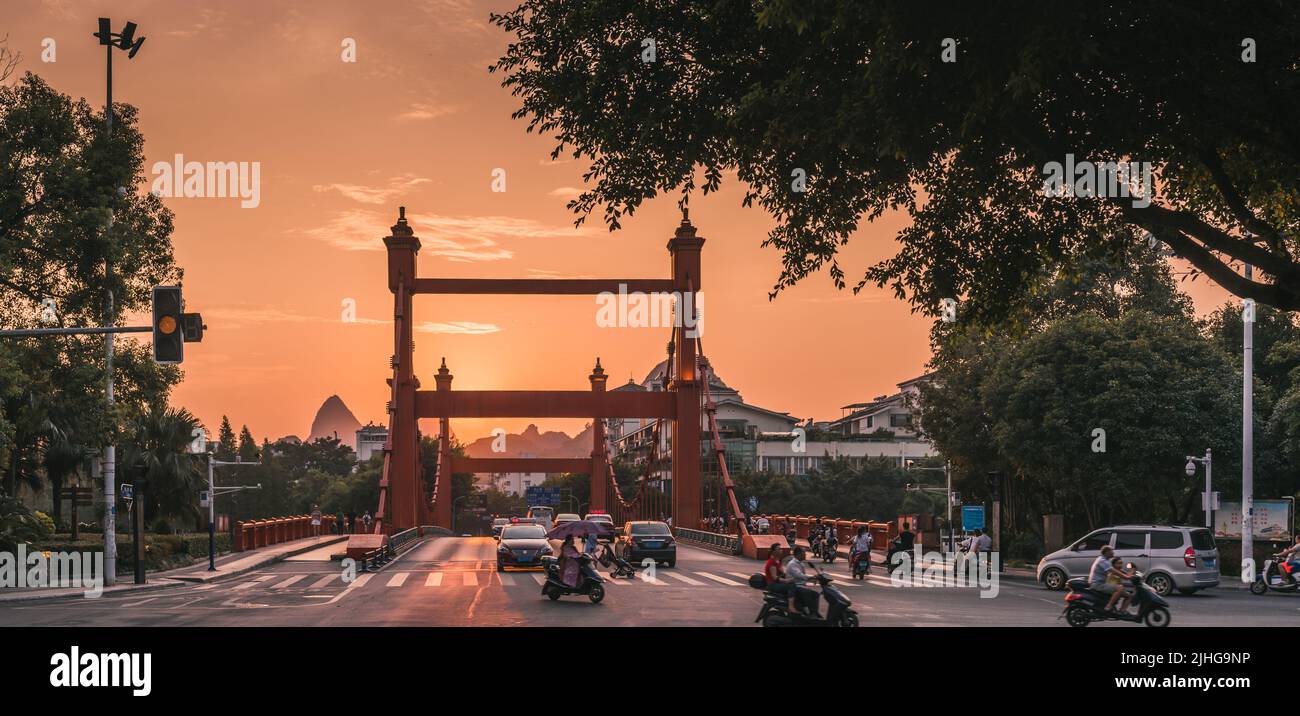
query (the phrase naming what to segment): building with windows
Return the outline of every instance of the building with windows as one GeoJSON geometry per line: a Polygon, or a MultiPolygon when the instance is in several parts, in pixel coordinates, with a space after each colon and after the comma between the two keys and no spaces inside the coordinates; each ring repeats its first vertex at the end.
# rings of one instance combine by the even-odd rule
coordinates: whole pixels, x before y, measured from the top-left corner
{"type": "MultiPolygon", "coordinates": [[[[805,475],[820,468],[827,461],[834,459],[863,460],[882,457],[903,466],[907,460],[936,455],[930,443],[920,438],[916,428],[918,385],[930,376],[921,376],[899,384],[899,393],[845,406],[847,414],[834,421],[801,420],[789,414],[746,403],[738,390],[727,385],[717,374],[710,371],[709,389],[715,404],[715,416],[729,471],[767,471],[791,475],[805,475]]],[[[652,452],[655,419],[614,418],[606,422],[611,455],[641,461],[652,452]]],[[[658,364],[640,384],[633,381],[612,390],[662,390],[667,361],[658,364]]],[[[703,439],[701,457],[706,472],[716,472],[707,419],[702,418],[703,439]]],[[[666,424],[659,434],[660,455],[670,454],[671,432],[666,424]]],[[[671,480],[670,468],[653,474],[657,480],[671,480]]]]}
{"type": "MultiPolygon", "coordinates": [[[[548,477],[550,473],[536,472],[514,472],[506,473],[489,473],[476,475],[477,484],[483,488],[499,490],[504,493],[517,496],[524,495],[529,487],[540,486],[548,477]]],[[[534,458],[538,455],[531,453],[520,453],[519,458],[534,458]]]]}
{"type": "Polygon", "coordinates": [[[367,425],[356,431],[354,447],[357,462],[366,462],[376,453],[381,454],[387,441],[388,431],[385,426],[368,423],[367,425]]]}

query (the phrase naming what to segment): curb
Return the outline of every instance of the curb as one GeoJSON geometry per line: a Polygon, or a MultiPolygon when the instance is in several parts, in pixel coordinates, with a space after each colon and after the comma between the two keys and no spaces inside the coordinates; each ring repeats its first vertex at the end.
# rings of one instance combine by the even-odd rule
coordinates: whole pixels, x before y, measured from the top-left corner
{"type": "MultiPolygon", "coordinates": [[[[188,584],[215,583],[253,571],[296,555],[345,540],[348,535],[343,535],[334,540],[318,542],[276,555],[244,568],[207,579],[199,577],[161,576],[155,577],[160,581],[137,585],[132,584],[105,588],[100,598],[107,595],[146,593],[188,584]]],[[[25,602],[54,601],[77,599],[85,599],[84,590],[63,594],[48,594],[36,589],[31,591],[10,595],[0,595],[0,604],[25,602]]]]}
{"type": "Polygon", "coordinates": [[[294,556],[326,546],[346,541],[349,535],[336,535],[329,539],[316,542],[285,552],[279,553],[262,561],[238,570],[224,573],[210,578],[204,578],[205,575],[165,577],[183,583],[205,583],[222,581],[226,578],[237,576],[259,569],[269,564],[278,563],[288,557],[294,556]]]}

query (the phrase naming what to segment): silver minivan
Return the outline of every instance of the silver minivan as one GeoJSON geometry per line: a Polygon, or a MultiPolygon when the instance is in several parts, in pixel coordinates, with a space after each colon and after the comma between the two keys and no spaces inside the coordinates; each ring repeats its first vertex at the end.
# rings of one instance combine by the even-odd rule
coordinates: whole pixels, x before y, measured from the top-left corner
{"type": "Polygon", "coordinates": [[[1062,590],[1070,578],[1086,577],[1102,546],[1111,545],[1115,555],[1145,574],[1145,583],[1162,596],[1166,596],[1176,589],[1182,594],[1190,594],[1198,590],[1219,585],[1220,580],[1218,552],[1212,532],[1206,527],[1145,525],[1121,525],[1097,529],[1070,546],[1044,556],[1037,566],[1037,579],[1049,589],[1062,590]]]}

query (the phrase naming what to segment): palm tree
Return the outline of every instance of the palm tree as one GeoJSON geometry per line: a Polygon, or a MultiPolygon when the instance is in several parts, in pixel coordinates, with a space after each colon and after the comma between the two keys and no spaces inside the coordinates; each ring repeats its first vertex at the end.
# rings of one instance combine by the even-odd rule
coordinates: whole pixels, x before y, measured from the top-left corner
{"type": "Polygon", "coordinates": [[[144,506],[146,523],[152,525],[156,531],[171,531],[172,520],[183,519],[192,523],[198,518],[197,493],[205,485],[199,462],[187,449],[193,438],[193,431],[201,424],[187,409],[153,405],[148,412],[133,420],[128,427],[128,438],[123,446],[122,466],[125,472],[137,481],[143,480],[146,484],[142,495],[137,491],[137,505],[144,506]]]}

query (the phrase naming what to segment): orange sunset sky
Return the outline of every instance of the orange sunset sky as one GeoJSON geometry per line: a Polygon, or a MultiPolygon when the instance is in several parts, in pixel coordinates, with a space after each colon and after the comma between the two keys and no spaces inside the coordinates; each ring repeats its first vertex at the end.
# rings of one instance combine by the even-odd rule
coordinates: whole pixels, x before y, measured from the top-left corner
{"type": "MultiPolygon", "coordinates": [[[[512,8],[510,0],[131,2],[5,0],[0,32],[24,59],[18,70],[38,73],[58,90],[100,106],[104,101],[104,52],[93,36],[98,16],[137,23],[146,41],[136,59],[115,56],[114,99],[139,107],[148,167],[160,160],[261,162],[261,202],[257,208],[241,208],[238,198],[168,198],[188,309],[202,312],[209,327],[202,343],[186,345],[185,379],[172,396],[215,430],[223,414],[258,437],[306,436],[315,410],[331,394],[339,394],[361,421],[385,422],[392,307],[381,240],[403,204],[422,243],[419,274],[426,277],[667,277],[666,242],[679,219],[673,195],[652,200],[611,235],[596,215],[579,231],[564,204],[582,184],[582,162],[548,159],[554,139],[525,133],[525,123],[509,118],[517,103],[486,69],[503,51],[509,37],[486,20],[489,12],[512,8]],[[356,39],[357,63],[341,61],[344,38],[356,39]],[[506,170],[506,192],[490,191],[494,168],[506,170]],[[355,299],[358,323],[341,321],[344,300],[355,299]],[[54,39],[55,62],[42,61],[44,39],[54,39]]],[[[704,238],[705,348],[721,376],[754,405],[821,420],[840,416],[840,406],[893,391],[895,384],[925,371],[930,321],[885,290],[837,291],[823,273],[769,302],[767,295],[781,267],[778,251],[759,247],[773,221],[760,210],[740,207],[742,189],[732,176],[718,195],[691,197],[691,218],[704,238]]],[[[667,329],[597,328],[592,297],[417,297],[416,368],[426,387],[444,355],[460,389],[583,389],[597,355],[611,376],[611,387],[646,374],[664,355],[667,329]]],[[[862,229],[840,256],[850,280],[895,250],[894,233],[905,218],[892,215],[862,229]]],[[[582,420],[463,420],[452,423],[460,439],[478,438],[498,426],[514,431],[529,423],[573,432],[582,420]]],[[[1198,282],[1195,298],[1202,312],[1224,300],[1226,293],[1198,282]]]]}

